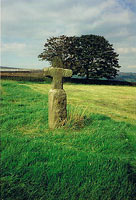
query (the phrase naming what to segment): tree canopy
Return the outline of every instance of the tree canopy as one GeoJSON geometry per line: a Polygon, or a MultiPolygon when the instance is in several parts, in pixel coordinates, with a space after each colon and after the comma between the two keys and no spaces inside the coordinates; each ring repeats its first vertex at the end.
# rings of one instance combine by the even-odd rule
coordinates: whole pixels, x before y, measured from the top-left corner
{"type": "Polygon", "coordinates": [[[42,60],[46,60],[52,63],[56,56],[60,58],[63,64],[63,68],[72,69],[74,75],[86,76],[86,78],[114,78],[117,74],[119,70],[118,70],[120,67],[118,63],[118,55],[115,51],[112,44],[111,44],[102,36],[92,35],[72,36],[70,37],[62,35],[63,36],[56,37],[52,37],[48,39],[44,46],[45,47],[43,51],[38,57],[42,60]]]}

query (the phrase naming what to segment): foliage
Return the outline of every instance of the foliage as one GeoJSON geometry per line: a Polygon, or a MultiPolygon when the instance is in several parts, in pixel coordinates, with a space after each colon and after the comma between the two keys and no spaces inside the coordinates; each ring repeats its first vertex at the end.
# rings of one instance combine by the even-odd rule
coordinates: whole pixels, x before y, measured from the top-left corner
{"type": "MultiPolygon", "coordinates": [[[[82,110],[78,102],[79,110],[68,104],[70,126],[54,130],[54,131],[48,129],[48,101],[47,96],[49,85],[43,84],[43,91],[39,89],[42,84],[26,83],[20,83],[12,81],[2,81],[2,97],[1,128],[2,132],[1,139],[1,167],[2,171],[1,178],[1,198],[13,200],[32,199],[39,200],[56,200],[54,199],[65,200],[88,199],[103,200],[112,199],[117,200],[121,199],[128,200],[135,200],[136,173],[135,146],[135,126],[124,122],[118,122],[113,120],[105,115],[97,114],[88,114],[86,119],[82,117],[86,115],[82,110]],[[75,119],[82,123],[85,119],[83,127],[73,121],[76,115],[76,109],[78,117],[75,119]],[[76,125],[79,129],[74,129],[76,125]]],[[[80,94],[80,100],[84,96],[80,94]]],[[[75,90],[75,86],[70,86],[75,90]]],[[[132,89],[128,87],[130,91],[132,89]]]]}
{"type": "Polygon", "coordinates": [[[103,36],[91,35],[83,35],[79,37],[76,36],[70,37],[62,35],[63,36],[56,37],[52,37],[48,39],[44,46],[45,48],[43,52],[38,56],[42,60],[46,60],[51,62],[52,64],[54,57],[58,56],[62,61],[64,66],[62,67],[72,69],[74,75],[86,76],[88,78],[103,78],[101,77],[109,78],[113,78],[117,75],[119,66],[118,61],[118,54],[114,51],[113,47],[103,36]]]}

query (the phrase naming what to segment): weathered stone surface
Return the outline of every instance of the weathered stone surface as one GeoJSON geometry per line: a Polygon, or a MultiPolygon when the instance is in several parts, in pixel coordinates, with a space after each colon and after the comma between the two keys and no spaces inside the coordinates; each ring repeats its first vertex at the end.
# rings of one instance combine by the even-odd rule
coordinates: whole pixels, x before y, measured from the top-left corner
{"type": "Polygon", "coordinates": [[[64,90],[63,89],[63,77],[71,77],[72,75],[72,70],[60,68],[56,68],[53,67],[49,68],[44,68],[44,76],[49,76],[53,77],[52,89],[50,90],[48,95],[49,107],[48,116],[49,126],[52,130],[53,129],[60,126],[64,124],[67,118],[67,112],[66,108],[67,104],[66,94],[64,90]]]}
{"type": "Polygon", "coordinates": [[[53,89],[63,89],[63,77],[71,77],[72,75],[72,70],[60,68],[56,68],[50,67],[52,68],[44,68],[44,76],[49,76],[53,77],[52,88],[53,89]]]}
{"type": "Polygon", "coordinates": [[[53,128],[58,127],[64,124],[67,118],[67,114],[66,105],[67,105],[66,94],[64,90],[62,89],[53,89],[52,91],[52,88],[49,92],[49,106],[48,110],[49,108],[48,117],[49,123],[49,127],[53,129],[53,128]]]}

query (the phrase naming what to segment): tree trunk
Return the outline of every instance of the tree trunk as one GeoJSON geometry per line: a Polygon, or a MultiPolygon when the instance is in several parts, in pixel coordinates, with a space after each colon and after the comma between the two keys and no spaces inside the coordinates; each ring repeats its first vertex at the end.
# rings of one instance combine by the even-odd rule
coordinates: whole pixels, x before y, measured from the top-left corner
{"type": "Polygon", "coordinates": [[[87,68],[86,70],[86,78],[88,81],[89,77],[89,72],[87,68]]]}

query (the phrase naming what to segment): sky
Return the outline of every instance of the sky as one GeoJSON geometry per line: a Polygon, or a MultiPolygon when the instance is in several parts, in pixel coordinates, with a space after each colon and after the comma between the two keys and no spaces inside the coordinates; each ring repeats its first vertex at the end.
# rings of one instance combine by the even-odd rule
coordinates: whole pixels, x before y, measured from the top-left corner
{"type": "Polygon", "coordinates": [[[108,40],[115,50],[119,55],[119,63],[121,66],[120,71],[125,72],[136,72],[136,0],[1,0],[1,50],[1,66],[13,67],[28,68],[41,69],[50,65],[49,63],[38,59],[38,55],[43,51],[44,45],[48,38],[55,36],[65,35],[70,36],[78,36],[90,34],[104,36],[106,40],[108,40]]]}

